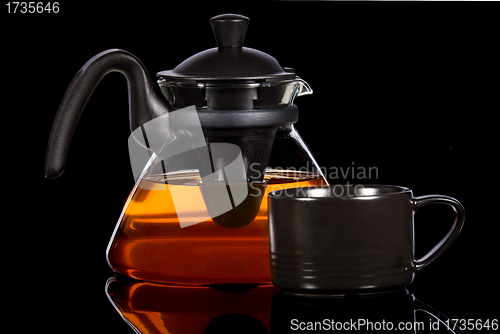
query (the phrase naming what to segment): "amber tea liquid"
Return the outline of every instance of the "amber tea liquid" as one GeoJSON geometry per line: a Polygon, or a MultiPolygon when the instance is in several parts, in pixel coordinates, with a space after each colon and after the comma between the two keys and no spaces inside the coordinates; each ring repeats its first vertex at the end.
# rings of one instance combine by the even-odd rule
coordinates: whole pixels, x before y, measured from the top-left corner
{"type": "Polygon", "coordinates": [[[162,175],[145,176],[130,195],[107,251],[108,262],[115,271],[127,276],[142,280],[194,285],[237,283],[258,283],[263,284],[271,282],[269,256],[267,197],[269,192],[281,189],[322,185],[326,184],[322,176],[307,172],[269,170],[265,176],[264,196],[255,219],[245,226],[234,228],[230,228],[219,225],[210,218],[201,192],[202,185],[198,172],[188,171],[181,171],[174,175],[169,175],[168,183],[162,175]],[[192,219],[196,224],[182,228],[178,217],[192,219]],[[171,194],[176,196],[175,206],[171,194]]]}

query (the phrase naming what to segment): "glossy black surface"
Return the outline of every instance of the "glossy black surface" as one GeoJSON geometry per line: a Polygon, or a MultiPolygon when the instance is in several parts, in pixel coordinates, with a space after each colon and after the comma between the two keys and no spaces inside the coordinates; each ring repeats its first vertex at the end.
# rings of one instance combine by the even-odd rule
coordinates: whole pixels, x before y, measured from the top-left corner
{"type": "Polygon", "coordinates": [[[434,331],[445,333],[462,333],[454,321],[439,311],[415,298],[409,290],[399,289],[383,293],[362,295],[312,296],[287,294],[271,285],[254,285],[199,287],[184,287],[135,281],[122,278],[111,277],[106,284],[106,294],[117,311],[137,333],[230,333],[236,330],[240,333],[289,333],[306,330],[316,332],[333,330],[343,332],[355,331],[368,332],[378,330],[396,330],[409,333],[434,331]]]}
{"type": "MultiPolygon", "coordinates": [[[[91,114],[83,113],[71,144],[77,153],[68,156],[66,173],[56,180],[44,179],[44,159],[50,128],[61,99],[74,74],[92,56],[110,48],[124,48],[140,58],[151,73],[166,68],[165,63],[178,64],[189,55],[215,46],[208,18],[225,12],[239,13],[253,19],[244,45],[265,51],[296,70],[314,89],[314,94],[297,101],[301,113],[297,127],[320,166],[339,168],[337,179],[333,169],[327,170],[332,182],[396,184],[412,188],[415,197],[439,192],[459,199],[467,210],[467,224],[453,245],[439,259],[417,275],[408,290],[415,298],[452,319],[499,319],[498,250],[498,131],[494,116],[498,93],[495,84],[497,11],[487,6],[393,3],[294,2],[222,3],[163,2],[153,5],[120,6],[104,2],[66,1],[59,14],[7,14],[5,4],[1,19],[3,76],[9,82],[3,89],[2,124],[9,133],[3,140],[3,242],[2,281],[5,293],[6,324],[20,326],[11,332],[33,333],[49,329],[54,333],[135,333],[112,306],[105,293],[105,284],[113,274],[105,260],[105,249],[133,183],[126,138],[130,135],[126,79],[112,72],[103,79],[86,105],[102,118],[96,123],[91,114]],[[378,167],[378,176],[365,179],[358,177],[361,168],[378,167]],[[207,26],[191,35],[199,23],[207,26]],[[356,173],[340,173],[354,166],[356,173]]],[[[446,234],[456,214],[449,207],[434,205],[416,211],[416,257],[423,256],[446,234]]],[[[291,315],[302,321],[316,320],[314,315],[302,317],[289,311],[295,305],[285,305],[282,314],[275,314],[275,301],[271,297],[270,330],[288,330],[291,315]]],[[[256,321],[230,311],[228,316],[208,319],[214,326],[226,319],[231,332],[242,332],[256,321]]],[[[336,312],[344,319],[356,319],[364,314],[350,308],[336,312]]],[[[417,312],[426,324],[433,318],[422,312],[417,312]]],[[[326,308],[320,320],[335,313],[326,308]]],[[[407,312],[395,312],[401,320],[407,319],[407,312]]],[[[392,314],[385,319],[396,320],[392,314]]]]}

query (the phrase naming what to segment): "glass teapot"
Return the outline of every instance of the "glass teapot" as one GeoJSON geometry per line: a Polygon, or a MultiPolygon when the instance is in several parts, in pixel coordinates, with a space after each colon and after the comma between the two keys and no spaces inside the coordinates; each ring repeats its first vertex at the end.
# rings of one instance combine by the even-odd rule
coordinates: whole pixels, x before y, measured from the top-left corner
{"type": "Polygon", "coordinates": [[[193,285],[240,283],[271,283],[270,274],[267,213],[267,194],[273,190],[327,184],[326,179],[293,125],[298,119],[298,108],[293,104],[295,97],[313,93],[309,85],[295,74],[293,69],[282,67],[275,58],[263,52],[242,46],[249,20],[246,16],[226,14],[211,18],[211,22],[218,47],[203,51],[185,60],[172,70],[157,73],[161,93],[155,86],[141,62],[133,54],[117,49],[104,51],[88,61],[75,76],[66,91],[55,118],[49,140],[45,166],[46,178],[56,178],[63,172],[72,135],[85,104],[101,79],[110,72],[120,72],[126,77],[128,85],[131,134],[128,141],[131,164],[136,183],[125,205],[107,249],[107,262],[115,272],[141,280],[193,285]]]}

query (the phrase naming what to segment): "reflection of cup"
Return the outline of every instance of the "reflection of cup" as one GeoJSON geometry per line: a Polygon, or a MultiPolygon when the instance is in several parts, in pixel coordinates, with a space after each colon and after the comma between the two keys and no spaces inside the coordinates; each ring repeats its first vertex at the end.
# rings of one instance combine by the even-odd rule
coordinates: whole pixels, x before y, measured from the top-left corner
{"type": "Polygon", "coordinates": [[[352,291],[363,292],[399,288],[411,283],[415,274],[434,260],[456,239],[463,225],[464,219],[464,208],[456,199],[441,195],[432,195],[413,198],[411,189],[394,186],[366,185],[336,185],[323,187],[298,188],[294,190],[272,192],[269,196],[269,210],[271,269],[273,283],[278,287],[288,291],[305,293],[330,293],[352,291]],[[451,229],[435,247],[421,259],[414,259],[414,231],[413,218],[414,212],[422,206],[433,203],[439,203],[451,205],[458,214],[451,229]]]}
{"type": "Polygon", "coordinates": [[[401,289],[388,293],[360,295],[333,298],[321,295],[307,296],[280,292],[273,296],[271,312],[271,333],[286,333],[309,332],[315,333],[332,331],[349,333],[356,332],[376,332],[381,331],[385,332],[396,331],[400,333],[419,333],[423,332],[444,333],[457,333],[461,331],[447,327],[454,323],[443,314],[429,306],[419,301],[408,290],[401,289]]]}
{"type": "Polygon", "coordinates": [[[272,296],[279,290],[271,285],[247,285],[243,284],[204,286],[178,286],[123,279],[110,278],[106,285],[106,292],[110,300],[122,317],[137,333],[146,334],[168,333],[172,334],[207,333],[225,333],[231,328],[231,332],[244,333],[251,332],[255,334],[269,332],[270,312],[272,296]]]}

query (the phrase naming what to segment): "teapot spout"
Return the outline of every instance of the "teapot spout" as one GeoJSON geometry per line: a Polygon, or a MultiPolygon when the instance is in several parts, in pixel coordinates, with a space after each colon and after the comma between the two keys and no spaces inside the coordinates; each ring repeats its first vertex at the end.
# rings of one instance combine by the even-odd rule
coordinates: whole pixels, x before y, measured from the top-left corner
{"type": "Polygon", "coordinates": [[[297,77],[296,82],[298,83],[299,87],[298,93],[297,96],[310,95],[314,92],[313,91],[309,84],[304,80],[300,78],[297,77]]]}
{"type": "Polygon", "coordinates": [[[170,108],[169,104],[156,87],[155,83],[151,80],[146,69],[137,57],[126,51],[118,49],[111,49],[100,53],[89,60],[76,74],[69,85],[59,106],[52,128],[49,139],[45,163],[45,178],[57,178],[63,173],[66,162],[72,136],[80,116],[87,102],[102,78],[110,72],[119,72],[125,76],[128,84],[129,104],[129,112],[131,131],[152,119],[169,112],[170,108]]]}

